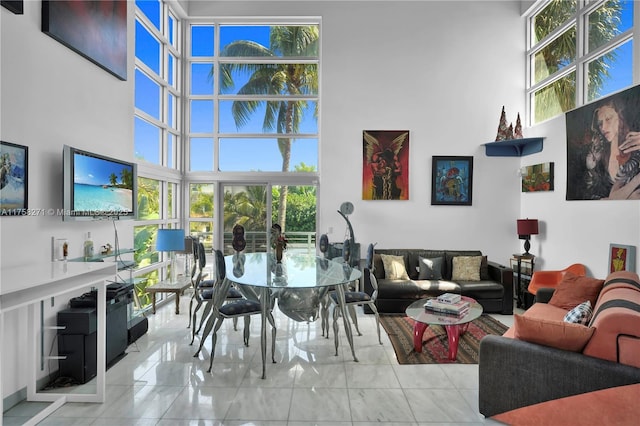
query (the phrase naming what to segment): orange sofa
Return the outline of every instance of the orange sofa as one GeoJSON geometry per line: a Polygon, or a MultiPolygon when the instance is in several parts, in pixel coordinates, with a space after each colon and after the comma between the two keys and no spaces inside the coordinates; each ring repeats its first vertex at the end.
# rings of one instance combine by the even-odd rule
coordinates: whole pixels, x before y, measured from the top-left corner
{"type": "Polygon", "coordinates": [[[488,417],[514,409],[551,400],[617,386],[640,383],[640,279],[637,274],[629,272],[614,272],[603,280],[569,274],[556,290],[538,289],[537,302],[522,315],[514,317],[514,325],[502,336],[487,336],[481,341],[479,355],[479,408],[481,413],[488,417]],[[592,299],[593,314],[587,325],[574,324],[563,321],[570,308],[580,303],[575,300],[592,299]]]}

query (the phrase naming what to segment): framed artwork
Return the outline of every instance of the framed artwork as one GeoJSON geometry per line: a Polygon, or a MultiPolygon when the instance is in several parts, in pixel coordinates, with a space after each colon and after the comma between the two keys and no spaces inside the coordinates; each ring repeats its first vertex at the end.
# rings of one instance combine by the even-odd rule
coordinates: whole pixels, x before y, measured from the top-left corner
{"type": "Polygon", "coordinates": [[[23,4],[23,0],[2,0],[0,3],[1,5],[15,14],[23,14],[24,12],[23,4]]]}
{"type": "Polygon", "coordinates": [[[362,200],[409,200],[409,130],[391,131],[363,131],[363,171],[362,200]]]}
{"type": "Polygon", "coordinates": [[[554,191],[554,162],[548,162],[524,167],[521,169],[522,183],[522,192],[554,191]]]}
{"type": "Polygon", "coordinates": [[[0,216],[26,215],[28,206],[28,147],[3,141],[0,141],[0,216]]]}
{"type": "Polygon", "coordinates": [[[640,199],[640,156],[640,151],[634,151],[624,154],[619,147],[626,148],[625,142],[629,134],[640,131],[640,86],[636,86],[566,113],[567,149],[567,185],[566,200],[640,199]]]}
{"type": "Polygon", "coordinates": [[[127,0],[107,0],[95,1],[91,0],[55,1],[42,1],[42,31],[63,44],[109,72],[121,80],[127,80],[127,0]]]}
{"type": "Polygon", "coordinates": [[[431,205],[472,205],[473,156],[433,156],[432,165],[432,180],[431,205]]]}
{"type": "Polygon", "coordinates": [[[635,272],[635,261],[636,255],[635,250],[635,246],[616,244],[610,244],[609,251],[609,273],[617,271],[626,271],[635,272]]]}

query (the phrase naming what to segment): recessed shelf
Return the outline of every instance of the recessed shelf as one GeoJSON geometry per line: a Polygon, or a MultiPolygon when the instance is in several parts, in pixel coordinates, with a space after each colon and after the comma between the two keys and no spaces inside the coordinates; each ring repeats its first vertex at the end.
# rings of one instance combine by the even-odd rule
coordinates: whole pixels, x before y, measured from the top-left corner
{"type": "Polygon", "coordinates": [[[494,142],[485,143],[486,156],[499,156],[518,157],[532,154],[543,151],[543,137],[537,137],[535,138],[526,138],[506,140],[494,142]]]}

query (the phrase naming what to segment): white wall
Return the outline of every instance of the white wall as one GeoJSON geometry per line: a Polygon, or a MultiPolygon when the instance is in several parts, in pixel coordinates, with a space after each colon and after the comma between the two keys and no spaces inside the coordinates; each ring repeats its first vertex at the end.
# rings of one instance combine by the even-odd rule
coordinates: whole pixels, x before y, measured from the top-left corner
{"type": "MultiPolygon", "coordinates": [[[[0,139],[29,147],[29,180],[28,191],[29,209],[62,209],[62,149],[65,144],[129,161],[133,160],[133,73],[129,70],[129,80],[124,82],[118,79],[47,35],[41,32],[41,2],[24,1],[24,15],[15,15],[0,6],[1,77],[0,88],[1,118],[0,139]]],[[[29,217],[0,217],[0,263],[2,267],[24,265],[25,274],[29,274],[29,263],[49,261],[51,257],[51,237],[67,237],[70,244],[70,257],[82,256],[82,244],[87,231],[91,231],[96,249],[107,242],[114,243],[114,228],[111,221],[93,222],[63,222],[60,216],[33,216],[29,217]]],[[[26,386],[26,372],[16,367],[19,361],[24,366],[24,349],[26,345],[26,309],[9,312],[4,319],[5,342],[15,342],[2,347],[2,376],[3,398],[26,386]]],[[[133,242],[132,221],[121,221],[117,225],[121,247],[131,247],[133,242]]],[[[56,311],[65,307],[67,299],[55,298],[55,307],[45,302],[47,323],[54,323],[56,311]]],[[[132,69],[134,53],[133,24],[133,2],[129,6],[129,69],[132,69]]],[[[48,352],[52,335],[47,337],[45,352],[48,352]]]]}
{"type": "MultiPolygon", "coordinates": [[[[555,190],[551,192],[523,193],[520,198],[522,217],[538,218],[540,222],[540,235],[531,237],[531,252],[537,256],[536,269],[561,269],[573,263],[582,263],[586,265],[590,275],[604,278],[608,273],[608,252],[610,243],[615,243],[636,246],[636,250],[640,249],[640,201],[630,200],[566,201],[567,161],[565,116],[561,116],[530,129],[531,135],[544,136],[544,148],[542,152],[523,158],[523,165],[538,164],[544,162],[554,162],[555,190]]],[[[640,266],[639,257],[636,253],[636,265],[640,266]]]]}
{"type": "Polygon", "coordinates": [[[508,264],[510,255],[520,249],[515,233],[515,222],[519,215],[519,158],[485,157],[483,144],[495,139],[501,108],[505,104],[510,120],[515,121],[517,111],[524,112],[524,31],[519,2],[312,2],[213,2],[190,2],[189,14],[193,16],[320,16],[322,20],[322,54],[321,181],[320,232],[334,231],[329,236],[331,242],[345,240],[346,223],[336,211],[342,202],[348,200],[354,203],[355,211],[350,217],[357,241],[364,246],[375,241],[380,248],[480,249],[493,260],[508,264]],[[410,129],[410,199],[406,201],[362,201],[362,130],[391,130],[410,129]],[[473,206],[431,206],[431,157],[435,155],[474,155],[473,206]]]}

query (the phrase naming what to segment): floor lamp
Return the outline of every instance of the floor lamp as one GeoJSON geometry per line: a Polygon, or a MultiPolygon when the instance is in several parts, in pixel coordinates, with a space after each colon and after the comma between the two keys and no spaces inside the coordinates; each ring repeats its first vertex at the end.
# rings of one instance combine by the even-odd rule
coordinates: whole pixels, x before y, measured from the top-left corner
{"type": "Polygon", "coordinates": [[[170,280],[173,284],[177,281],[176,276],[175,253],[176,251],[183,252],[185,249],[185,242],[184,240],[185,234],[183,229],[159,229],[157,233],[156,242],[156,251],[170,252],[170,280]]]}

